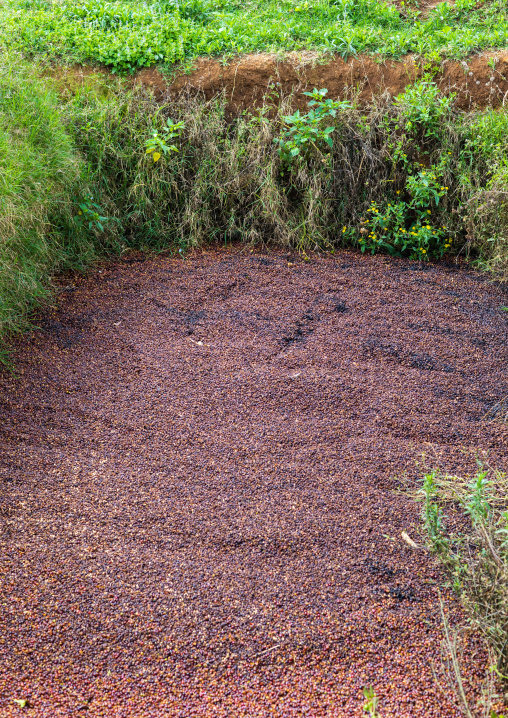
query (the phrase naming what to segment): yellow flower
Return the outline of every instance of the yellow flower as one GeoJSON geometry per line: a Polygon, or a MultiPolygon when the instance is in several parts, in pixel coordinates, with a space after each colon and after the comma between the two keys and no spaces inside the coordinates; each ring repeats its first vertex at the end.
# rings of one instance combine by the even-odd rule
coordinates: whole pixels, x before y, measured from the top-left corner
{"type": "Polygon", "coordinates": [[[346,226],[344,226],[342,232],[345,233],[346,231],[346,226]]]}
{"type": "Polygon", "coordinates": [[[432,226],[428,225],[425,227],[430,230],[432,228],[430,227],[432,226]]]}
{"type": "Polygon", "coordinates": [[[427,210],[427,213],[430,214],[431,214],[431,210],[427,210]]]}
{"type": "Polygon", "coordinates": [[[421,251],[424,255],[426,252],[426,250],[422,248],[421,251]]]}
{"type": "Polygon", "coordinates": [[[400,194],[400,191],[396,191],[397,194],[400,194]]]}

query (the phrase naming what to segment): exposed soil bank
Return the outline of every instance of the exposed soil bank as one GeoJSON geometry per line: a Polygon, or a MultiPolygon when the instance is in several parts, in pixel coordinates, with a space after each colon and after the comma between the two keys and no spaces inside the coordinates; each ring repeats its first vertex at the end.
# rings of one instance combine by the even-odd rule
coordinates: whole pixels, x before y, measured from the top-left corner
{"type": "MultiPolygon", "coordinates": [[[[225,91],[233,109],[240,109],[258,105],[267,91],[285,94],[295,91],[297,95],[297,104],[306,105],[307,100],[301,93],[314,87],[329,89],[329,97],[343,97],[357,90],[363,103],[386,91],[394,97],[428,69],[423,62],[416,62],[412,56],[400,61],[377,62],[371,57],[350,58],[347,62],[338,57],[325,64],[316,64],[316,55],[310,52],[288,54],[283,62],[274,55],[261,54],[242,57],[225,66],[215,59],[201,59],[197,61],[195,71],[180,75],[169,85],[155,69],[146,69],[138,73],[136,81],[152,87],[158,96],[170,95],[183,90],[201,91],[208,98],[225,91]]],[[[508,52],[471,56],[467,62],[443,61],[433,78],[443,93],[457,93],[457,106],[462,109],[502,105],[508,98],[508,52]],[[489,63],[493,58],[496,62],[494,70],[489,63]]]]}
{"type": "MultiPolygon", "coordinates": [[[[362,686],[375,686],[384,718],[455,718],[456,714],[433,685],[430,661],[436,658],[441,634],[437,597],[439,574],[429,556],[406,546],[400,538],[402,529],[418,540],[419,506],[397,488],[404,471],[412,485],[420,474],[414,463],[423,451],[451,471],[474,467],[477,450],[485,450],[501,468],[508,458],[508,425],[481,420],[488,408],[508,392],[507,318],[499,308],[507,296],[481,276],[450,265],[421,268],[415,263],[343,252],[306,263],[278,252],[269,256],[234,250],[202,252],[185,260],[168,258],[113,263],[89,279],[80,278],[62,290],[57,310],[42,317],[32,339],[19,344],[18,377],[0,380],[0,569],[0,716],[19,716],[15,698],[30,700],[26,715],[53,718],[81,715],[121,718],[303,716],[345,718],[361,716],[362,686]]],[[[483,663],[476,656],[465,673],[468,680],[483,663]]]]}

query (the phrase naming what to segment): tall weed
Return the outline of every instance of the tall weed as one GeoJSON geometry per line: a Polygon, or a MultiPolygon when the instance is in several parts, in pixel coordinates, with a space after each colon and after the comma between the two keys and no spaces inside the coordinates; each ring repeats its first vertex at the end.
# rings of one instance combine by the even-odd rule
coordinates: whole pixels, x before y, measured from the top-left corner
{"type": "Polygon", "coordinates": [[[504,682],[508,681],[508,478],[504,473],[479,465],[478,473],[465,479],[431,470],[425,477],[420,494],[423,500],[423,519],[430,547],[447,571],[452,585],[468,613],[471,622],[481,633],[493,651],[496,659],[496,673],[504,682]]]}

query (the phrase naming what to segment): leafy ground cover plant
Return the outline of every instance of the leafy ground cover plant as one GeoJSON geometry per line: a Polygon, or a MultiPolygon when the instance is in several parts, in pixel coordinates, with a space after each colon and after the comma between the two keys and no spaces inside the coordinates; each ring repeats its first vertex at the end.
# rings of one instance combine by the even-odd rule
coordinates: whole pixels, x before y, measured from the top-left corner
{"type": "Polygon", "coordinates": [[[408,201],[399,201],[393,204],[389,203],[380,210],[374,201],[368,211],[370,218],[363,223],[367,226],[360,231],[369,232],[357,240],[363,253],[368,248],[373,254],[377,251],[384,251],[395,256],[408,256],[412,259],[425,260],[439,258],[452,247],[452,239],[447,236],[446,226],[437,227],[430,224],[441,199],[450,188],[441,185],[439,178],[439,167],[428,170],[421,170],[407,177],[405,192],[408,201]]]}
{"type": "Polygon", "coordinates": [[[156,0],[139,5],[132,0],[116,0],[107,4],[92,0],[81,0],[77,3],[63,0],[6,0],[2,12],[0,38],[7,46],[26,51],[81,61],[103,63],[118,72],[125,72],[152,65],[170,65],[178,60],[205,55],[231,55],[263,51],[271,52],[310,49],[325,53],[340,53],[344,58],[363,52],[380,53],[385,56],[400,57],[410,52],[436,60],[442,57],[461,58],[472,52],[487,48],[502,48],[508,46],[508,13],[505,0],[491,0],[479,3],[475,0],[456,0],[454,4],[441,3],[425,17],[417,9],[406,5],[402,14],[394,3],[375,0],[279,0],[249,0],[239,3],[228,0],[156,0]]]}
{"type": "Polygon", "coordinates": [[[169,117],[160,132],[157,129],[153,129],[150,137],[146,142],[146,153],[151,155],[154,162],[158,161],[162,155],[166,155],[172,152],[177,152],[178,148],[174,143],[170,144],[174,139],[179,137],[181,132],[184,127],[184,122],[180,122],[174,123],[169,117]]]}

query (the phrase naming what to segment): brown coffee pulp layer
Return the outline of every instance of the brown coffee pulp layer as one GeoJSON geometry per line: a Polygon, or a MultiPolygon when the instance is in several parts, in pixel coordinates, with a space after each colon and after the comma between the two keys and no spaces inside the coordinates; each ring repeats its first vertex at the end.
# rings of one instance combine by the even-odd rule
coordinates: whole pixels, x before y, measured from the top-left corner
{"type": "MultiPolygon", "coordinates": [[[[382,718],[454,718],[459,715],[431,677],[442,637],[438,592],[443,577],[432,557],[402,541],[402,530],[421,546],[420,510],[412,495],[423,470],[418,461],[459,473],[474,470],[477,453],[506,469],[508,425],[482,418],[508,391],[506,292],[483,275],[454,264],[429,265],[344,252],[305,261],[279,251],[267,255],[236,247],[198,252],[185,258],[130,256],[61,286],[55,308],[40,315],[32,336],[19,342],[15,358],[18,376],[6,375],[0,380],[0,504],[1,518],[0,715],[58,718],[79,715],[113,718],[273,717],[352,718],[363,714],[363,686],[375,688],[382,718]]],[[[464,683],[473,694],[485,669],[485,654],[467,644],[464,683]]],[[[452,623],[461,620],[459,607],[445,590],[445,604],[452,623]]]]}

